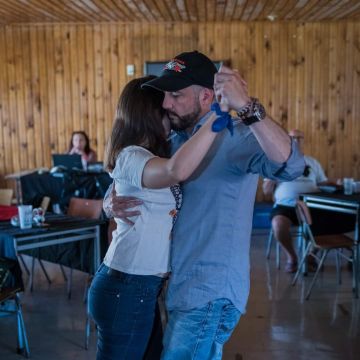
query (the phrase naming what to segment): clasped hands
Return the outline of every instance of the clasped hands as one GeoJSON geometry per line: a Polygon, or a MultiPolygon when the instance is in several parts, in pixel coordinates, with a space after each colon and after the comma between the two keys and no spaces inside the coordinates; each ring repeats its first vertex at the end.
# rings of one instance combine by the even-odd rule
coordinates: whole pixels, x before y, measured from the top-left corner
{"type": "Polygon", "coordinates": [[[220,105],[222,111],[226,111],[233,110],[237,111],[248,104],[251,100],[248,94],[248,90],[246,81],[242,78],[237,70],[233,70],[226,66],[222,65],[219,70],[215,75],[214,80],[214,89],[216,98],[220,105]]]}

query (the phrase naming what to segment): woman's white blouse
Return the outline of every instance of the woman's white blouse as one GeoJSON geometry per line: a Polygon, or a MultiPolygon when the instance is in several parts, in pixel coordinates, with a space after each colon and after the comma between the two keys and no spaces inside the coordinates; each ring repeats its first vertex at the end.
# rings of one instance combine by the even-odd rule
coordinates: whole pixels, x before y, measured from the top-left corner
{"type": "Polygon", "coordinates": [[[145,165],[152,158],[156,156],[149,151],[139,146],[129,146],[122,150],[117,159],[115,168],[110,175],[115,180],[115,188],[117,195],[126,196],[133,196],[142,200],[143,204],[131,210],[139,210],[141,215],[130,218],[134,225],[129,225],[116,217],[117,229],[113,232],[112,240],[104,260],[105,265],[123,272],[140,275],[160,275],[169,272],[169,256],[173,215],[176,206],[173,194],[169,188],[157,189],[147,189],[142,186],[142,176],[145,165]]]}

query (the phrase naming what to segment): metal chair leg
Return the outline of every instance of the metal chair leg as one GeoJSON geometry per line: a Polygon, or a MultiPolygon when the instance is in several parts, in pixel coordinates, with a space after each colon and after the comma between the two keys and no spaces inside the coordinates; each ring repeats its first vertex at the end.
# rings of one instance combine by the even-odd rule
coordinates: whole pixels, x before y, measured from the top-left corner
{"type": "MultiPolygon", "coordinates": [[[[273,230],[271,227],[270,232],[268,238],[267,244],[266,257],[268,260],[270,257],[272,244],[274,237],[273,230]]],[[[276,265],[277,269],[280,269],[280,247],[278,242],[276,240],[276,265]]]]}
{"type": "Polygon", "coordinates": [[[35,262],[35,257],[32,257],[32,261],[31,268],[29,284],[30,284],[30,292],[34,292],[33,291],[34,274],[35,262]]]}
{"type": "Polygon", "coordinates": [[[360,262],[359,255],[360,257],[359,250],[359,245],[357,242],[354,246],[353,251],[353,285],[354,297],[357,299],[359,296],[358,292],[359,286],[359,277],[360,265],[359,260],[360,262]]]}
{"type": "Polygon", "coordinates": [[[266,258],[268,259],[270,258],[271,248],[273,236],[273,230],[271,229],[269,234],[267,243],[266,258]]]}
{"type": "Polygon", "coordinates": [[[88,275],[88,276],[86,280],[84,291],[83,298],[83,303],[85,304],[87,302],[88,296],[88,291],[90,287],[93,277],[93,275],[88,275]]]}
{"type": "MultiPolygon", "coordinates": [[[[91,325],[90,312],[89,306],[89,302],[87,302],[86,307],[86,315],[85,334],[85,349],[88,350],[90,338],[91,325]]],[[[87,293],[89,293],[90,288],[88,286],[87,293]]],[[[87,299],[89,295],[90,294],[87,294],[87,299]]]]}
{"type": "Polygon", "coordinates": [[[311,247],[311,243],[309,242],[307,245],[300,262],[298,266],[298,268],[295,275],[292,281],[292,285],[294,286],[295,285],[298,278],[302,269],[303,264],[304,264],[306,259],[307,259],[308,254],[311,247]]]}
{"type": "Polygon", "coordinates": [[[280,245],[278,241],[276,241],[276,268],[279,269],[280,269],[280,245]]]}
{"type": "MultiPolygon", "coordinates": [[[[267,243],[266,258],[268,259],[270,258],[271,248],[274,237],[273,229],[271,228],[268,239],[267,243]]],[[[296,234],[298,243],[299,254],[302,253],[303,247],[304,249],[303,240],[303,236],[301,230],[297,230],[296,234]]],[[[280,264],[280,255],[281,247],[278,241],[276,241],[276,268],[280,270],[281,265],[280,264]]],[[[294,235],[294,231],[292,231],[292,236],[294,235]]]]}
{"type": "Polygon", "coordinates": [[[44,274],[49,285],[51,284],[51,280],[46,270],[44,265],[43,264],[41,259],[39,257],[38,259],[39,263],[42,270],[44,274]]]}
{"type": "Polygon", "coordinates": [[[18,346],[17,353],[22,354],[27,358],[31,357],[30,356],[29,344],[28,343],[25,325],[23,318],[21,305],[18,294],[16,294],[14,300],[15,300],[17,317],[18,331],[18,346]]]}
{"type": "Polygon", "coordinates": [[[42,270],[44,274],[49,285],[51,284],[51,281],[49,276],[45,268],[45,267],[42,262],[41,259],[34,257],[32,257],[32,263],[30,277],[30,292],[34,291],[33,290],[34,273],[35,265],[35,260],[37,259],[42,270]]]}
{"type": "Polygon", "coordinates": [[[67,291],[68,299],[71,299],[72,289],[72,282],[73,274],[73,270],[71,267],[70,270],[69,276],[67,282],[67,291]]]}
{"type": "Polygon", "coordinates": [[[311,292],[317,278],[319,272],[322,267],[324,262],[326,258],[328,253],[329,253],[329,250],[325,249],[323,253],[320,261],[318,265],[318,266],[308,290],[308,291],[305,298],[307,300],[309,299],[311,292]]]}
{"type": "Polygon", "coordinates": [[[68,279],[64,269],[62,265],[60,263],[60,269],[64,279],[64,281],[67,281],[68,279]]]}
{"type": "Polygon", "coordinates": [[[341,258],[339,252],[341,250],[336,250],[336,269],[337,279],[339,286],[342,282],[341,271],[341,258]]]}

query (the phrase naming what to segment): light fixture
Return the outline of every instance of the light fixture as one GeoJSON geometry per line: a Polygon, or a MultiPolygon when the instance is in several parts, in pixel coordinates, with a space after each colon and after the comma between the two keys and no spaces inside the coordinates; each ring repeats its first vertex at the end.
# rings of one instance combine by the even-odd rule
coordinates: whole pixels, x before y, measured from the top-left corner
{"type": "Polygon", "coordinates": [[[277,18],[277,15],[273,14],[269,14],[267,17],[268,20],[273,21],[277,18]]]}

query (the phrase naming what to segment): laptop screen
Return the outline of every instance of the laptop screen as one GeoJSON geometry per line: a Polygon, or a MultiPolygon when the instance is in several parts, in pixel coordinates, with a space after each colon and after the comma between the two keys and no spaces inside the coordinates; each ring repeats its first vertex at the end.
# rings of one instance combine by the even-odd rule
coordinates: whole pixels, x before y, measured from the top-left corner
{"type": "Polygon", "coordinates": [[[75,154],[72,155],[68,154],[53,154],[52,157],[53,162],[53,166],[61,166],[65,167],[70,170],[73,169],[77,169],[82,170],[83,166],[82,162],[81,155],[75,154]]]}

